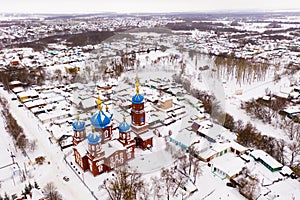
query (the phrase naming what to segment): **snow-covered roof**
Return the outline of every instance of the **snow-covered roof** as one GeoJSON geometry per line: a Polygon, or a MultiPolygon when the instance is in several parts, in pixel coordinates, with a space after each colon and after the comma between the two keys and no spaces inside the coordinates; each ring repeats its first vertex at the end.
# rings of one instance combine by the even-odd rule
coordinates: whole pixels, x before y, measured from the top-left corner
{"type": "Polygon", "coordinates": [[[95,98],[91,97],[90,98],[82,100],[80,104],[81,104],[82,108],[85,109],[89,108],[94,107],[97,105],[96,100],[95,98]]]}
{"type": "Polygon", "coordinates": [[[286,108],[285,107],[284,111],[289,114],[298,113],[300,113],[300,106],[291,106],[286,108]]]}
{"type": "Polygon", "coordinates": [[[49,103],[57,102],[65,100],[65,97],[57,95],[58,96],[54,96],[50,98],[48,98],[47,97],[46,102],[49,103]]]}
{"type": "Polygon", "coordinates": [[[226,173],[229,177],[231,177],[239,173],[245,165],[245,161],[244,161],[236,155],[233,153],[227,153],[223,155],[213,159],[210,163],[215,167],[221,170],[226,173]]]}
{"type": "Polygon", "coordinates": [[[22,82],[15,80],[16,81],[12,81],[8,84],[11,85],[15,85],[22,84],[22,82]]]}
{"type": "Polygon", "coordinates": [[[18,93],[17,97],[18,96],[20,98],[27,97],[38,96],[39,94],[34,90],[27,90],[29,91],[25,91],[18,93]]]}
{"type": "Polygon", "coordinates": [[[57,112],[42,113],[38,115],[38,118],[43,122],[45,121],[58,119],[63,116],[67,116],[68,114],[68,112],[63,110],[59,112],[55,111],[57,112]]]}
{"type": "Polygon", "coordinates": [[[267,164],[274,169],[278,168],[283,167],[283,165],[277,161],[271,156],[262,150],[253,150],[250,154],[256,159],[260,159],[262,160],[267,164]]]}
{"type": "Polygon", "coordinates": [[[201,140],[197,140],[199,141],[195,143],[190,146],[194,148],[193,149],[198,153],[201,153],[207,151],[210,147],[210,143],[207,139],[203,138],[199,139],[201,140]]]}
{"type": "Polygon", "coordinates": [[[88,146],[87,140],[85,140],[81,142],[76,146],[73,148],[77,150],[81,157],[85,156],[87,152],[88,146]]]}
{"type": "Polygon", "coordinates": [[[45,198],[41,190],[34,188],[32,188],[30,192],[31,192],[31,196],[32,194],[31,200],[40,200],[45,198]]]}
{"type": "Polygon", "coordinates": [[[229,131],[223,127],[215,123],[213,123],[209,120],[202,120],[204,121],[200,121],[199,126],[200,124],[198,131],[201,133],[214,140],[216,140],[222,136],[226,135],[226,131],[227,132],[229,131]]]}
{"type": "Polygon", "coordinates": [[[12,91],[15,93],[19,93],[24,91],[24,88],[22,87],[15,87],[17,88],[13,88],[12,91]]]}
{"type": "Polygon", "coordinates": [[[184,130],[180,132],[176,132],[171,135],[171,138],[176,141],[179,142],[187,147],[189,147],[194,143],[200,142],[201,138],[201,137],[196,134],[195,132],[187,130],[188,129],[184,129],[184,130]]]}
{"type": "Polygon", "coordinates": [[[46,103],[46,101],[42,99],[37,99],[37,100],[25,102],[25,104],[24,102],[25,106],[31,108],[29,107],[34,107],[42,105],[45,105],[46,103]]]}
{"type": "Polygon", "coordinates": [[[231,147],[240,152],[244,152],[248,149],[247,148],[234,141],[231,141],[230,144],[231,147]]]}
{"type": "Polygon", "coordinates": [[[290,175],[294,172],[287,166],[283,166],[282,170],[281,168],[281,173],[285,175],[290,175]]]}
{"type": "Polygon", "coordinates": [[[158,99],[159,101],[164,102],[168,101],[169,100],[173,100],[173,97],[169,95],[164,95],[158,99]]]}
{"type": "Polygon", "coordinates": [[[154,137],[154,135],[151,130],[148,131],[139,135],[140,138],[145,141],[146,140],[154,137]]]}
{"type": "Polygon", "coordinates": [[[108,157],[114,153],[119,150],[125,150],[126,148],[117,140],[112,140],[110,141],[109,141],[106,143],[102,145],[102,148],[105,152],[105,157],[108,157]]]}

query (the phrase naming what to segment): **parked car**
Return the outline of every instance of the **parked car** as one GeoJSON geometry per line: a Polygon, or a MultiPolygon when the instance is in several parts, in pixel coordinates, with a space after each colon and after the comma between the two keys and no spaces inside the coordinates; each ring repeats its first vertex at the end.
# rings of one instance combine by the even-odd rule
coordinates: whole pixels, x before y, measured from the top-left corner
{"type": "Polygon", "coordinates": [[[66,176],[65,177],[64,175],[63,180],[67,182],[69,181],[69,178],[66,176]]]}
{"type": "Polygon", "coordinates": [[[226,186],[235,188],[236,186],[236,185],[230,182],[228,182],[227,181],[226,186]]]}

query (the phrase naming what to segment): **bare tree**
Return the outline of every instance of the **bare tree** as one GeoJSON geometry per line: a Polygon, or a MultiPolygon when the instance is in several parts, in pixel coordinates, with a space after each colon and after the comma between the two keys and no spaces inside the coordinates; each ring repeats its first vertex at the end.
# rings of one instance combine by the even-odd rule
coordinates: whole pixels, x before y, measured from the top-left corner
{"type": "Polygon", "coordinates": [[[297,141],[291,143],[288,145],[288,149],[289,148],[291,153],[290,156],[290,166],[298,166],[296,165],[300,166],[300,160],[297,160],[297,156],[300,157],[299,154],[300,156],[300,143],[297,141]]]}
{"type": "Polygon", "coordinates": [[[202,175],[202,169],[200,167],[200,162],[197,158],[193,163],[193,182],[195,185],[198,176],[201,175],[202,175]]]}
{"type": "Polygon", "coordinates": [[[298,139],[299,141],[300,133],[300,124],[293,121],[294,120],[287,119],[285,118],[282,123],[282,128],[283,128],[285,133],[289,138],[291,140],[298,139]]]}
{"type": "Polygon", "coordinates": [[[46,199],[51,200],[61,200],[63,199],[61,194],[58,192],[56,187],[53,182],[49,182],[51,183],[47,183],[43,190],[43,192],[45,196],[46,199]]]}
{"type": "Polygon", "coordinates": [[[141,179],[141,174],[136,171],[137,170],[132,170],[130,171],[126,165],[115,170],[113,174],[111,179],[108,179],[104,180],[102,187],[104,189],[108,192],[109,196],[109,199],[114,200],[126,200],[143,199],[147,198],[148,194],[145,184],[142,178],[141,179]]]}
{"type": "Polygon", "coordinates": [[[248,199],[251,200],[257,199],[258,196],[260,192],[259,183],[259,179],[255,177],[245,176],[238,178],[239,190],[239,192],[248,199]]]}
{"type": "Polygon", "coordinates": [[[170,200],[171,197],[176,188],[175,180],[172,175],[173,175],[173,174],[170,169],[162,169],[161,172],[161,178],[163,183],[165,194],[168,197],[165,199],[170,200]]]}
{"type": "Polygon", "coordinates": [[[161,180],[157,177],[151,177],[151,184],[152,186],[151,191],[153,191],[153,198],[154,200],[156,199],[158,200],[163,199],[164,195],[164,188],[162,184],[161,185],[161,180]]]}

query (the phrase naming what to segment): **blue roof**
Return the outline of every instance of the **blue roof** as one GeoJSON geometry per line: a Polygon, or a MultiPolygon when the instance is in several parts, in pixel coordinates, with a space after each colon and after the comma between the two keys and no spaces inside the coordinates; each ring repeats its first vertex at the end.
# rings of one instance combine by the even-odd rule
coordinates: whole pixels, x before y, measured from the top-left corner
{"type": "Polygon", "coordinates": [[[109,118],[102,110],[98,110],[91,118],[90,120],[92,125],[96,128],[106,128],[107,126],[111,121],[113,115],[111,113],[111,115],[109,118]]]}
{"type": "Polygon", "coordinates": [[[140,94],[135,94],[132,98],[132,103],[137,104],[142,104],[144,99],[144,96],[140,94]]]}
{"type": "Polygon", "coordinates": [[[90,133],[87,138],[88,139],[88,143],[93,145],[98,144],[101,138],[101,135],[95,132],[91,133],[90,133]]]}
{"type": "Polygon", "coordinates": [[[122,133],[127,132],[130,130],[130,125],[125,121],[124,121],[120,123],[119,128],[119,132],[124,132],[122,133]]]}
{"type": "Polygon", "coordinates": [[[85,129],[86,125],[85,127],[85,122],[78,120],[76,122],[75,120],[72,124],[73,130],[77,131],[81,131],[85,129]]]}

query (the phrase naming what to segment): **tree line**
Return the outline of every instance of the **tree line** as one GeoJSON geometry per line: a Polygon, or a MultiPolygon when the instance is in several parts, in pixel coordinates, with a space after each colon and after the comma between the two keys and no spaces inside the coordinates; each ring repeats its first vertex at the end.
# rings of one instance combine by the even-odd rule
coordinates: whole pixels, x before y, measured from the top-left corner
{"type": "MultiPolygon", "coordinates": [[[[57,188],[54,184],[53,182],[48,182],[42,190],[43,196],[44,194],[45,199],[54,200],[61,200],[63,199],[61,194],[58,192],[57,188]]],[[[31,191],[34,187],[35,188],[39,190],[40,188],[37,182],[35,180],[33,185],[29,182],[28,184],[25,184],[24,188],[21,193],[22,198],[23,198],[27,199],[27,195],[31,195],[31,191]]],[[[13,194],[11,199],[7,193],[4,193],[4,197],[3,198],[0,194],[0,200],[8,200],[15,199],[18,198],[14,195],[13,194]]]]}
{"type": "Polygon", "coordinates": [[[31,141],[29,141],[24,133],[24,131],[22,127],[21,127],[13,116],[10,112],[8,108],[8,101],[1,97],[0,99],[0,103],[2,107],[1,114],[2,112],[2,115],[6,121],[6,125],[5,128],[7,132],[11,135],[14,141],[14,143],[18,148],[24,152],[25,152],[26,149],[30,149],[30,150],[34,151],[36,147],[36,142],[35,140],[31,141]]]}

